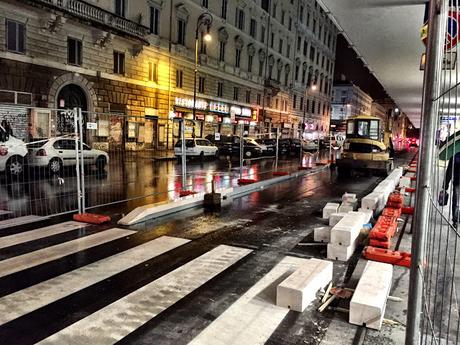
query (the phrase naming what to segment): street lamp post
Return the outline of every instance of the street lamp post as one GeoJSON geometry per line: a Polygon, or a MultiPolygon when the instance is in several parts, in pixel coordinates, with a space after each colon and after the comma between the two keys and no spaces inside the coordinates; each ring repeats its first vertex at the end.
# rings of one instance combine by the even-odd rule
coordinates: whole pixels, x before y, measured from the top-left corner
{"type": "Polygon", "coordinates": [[[207,31],[203,38],[204,40],[209,42],[211,39],[210,30],[213,19],[212,15],[207,12],[200,14],[197,20],[197,24],[195,34],[195,60],[194,79],[194,83],[193,106],[193,119],[196,120],[196,83],[198,68],[198,54],[199,36],[199,32],[201,27],[205,27],[207,31]]]}

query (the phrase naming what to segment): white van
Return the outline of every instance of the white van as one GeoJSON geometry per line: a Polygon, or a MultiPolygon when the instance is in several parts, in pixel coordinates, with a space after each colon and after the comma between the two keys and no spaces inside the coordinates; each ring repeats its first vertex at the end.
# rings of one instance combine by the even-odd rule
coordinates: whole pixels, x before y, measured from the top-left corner
{"type": "Polygon", "coordinates": [[[24,171],[25,163],[25,158],[28,152],[26,145],[22,140],[18,139],[13,136],[8,134],[6,130],[0,124],[0,172],[4,172],[10,177],[18,177],[22,175],[24,171]]]}

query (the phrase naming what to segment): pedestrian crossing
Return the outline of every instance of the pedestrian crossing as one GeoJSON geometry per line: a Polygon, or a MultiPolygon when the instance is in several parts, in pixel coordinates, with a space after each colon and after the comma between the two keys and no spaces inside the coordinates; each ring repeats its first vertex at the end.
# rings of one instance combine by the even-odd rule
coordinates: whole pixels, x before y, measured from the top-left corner
{"type": "MultiPolygon", "coordinates": [[[[39,265],[42,270],[47,265],[66,260],[67,256],[78,253],[79,263],[70,271],[47,279],[0,297],[0,343],[23,344],[35,343],[44,344],[113,344],[119,342],[219,275],[225,279],[225,271],[251,254],[254,250],[230,245],[216,245],[208,250],[200,249],[197,254],[188,255],[187,249],[194,243],[189,240],[165,235],[151,239],[136,231],[118,228],[102,230],[90,235],[85,232],[78,233],[82,237],[55,245],[43,245],[50,236],[90,226],[82,223],[67,222],[0,238],[0,249],[19,244],[28,244],[39,239],[43,248],[0,261],[0,295],[4,286],[1,281],[12,274],[20,276],[34,273],[39,265]],[[129,277],[140,271],[148,273],[150,263],[163,262],[166,266],[169,259],[177,254],[185,259],[179,260],[179,264],[161,269],[158,274],[150,279],[142,280],[131,288],[118,294],[84,313],[78,313],[62,324],[53,318],[53,308],[65,308],[66,304],[78,302],[73,296],[101,291],[93,287],[104,283],[102,291],[107,294],[115,293],[106,289],[117,289],[117,279],[122,275],[129,277]],[[103,247],[105,254],[93,261],[86,254],[88,250],[103,247]],[[30,320],[40,320],[45,330],[37,331],[30,320]],[[46,331],[48,317],[52,326],[46,331]],[[16,333],[19,341],[12,339],[16,333]],[[110,243],[117,243],[112,249],[110,243]]],[[[204,329],[189,344],[211,344],[215,345],[232,344],[264,344],[290,310],[275,306],[275,295],[276,285],[306,260],[300,258],[286,257],[204,329]]]]}
{"type": "Polygon", "coordinates": [[[62,223],[37,229],[8,236],[0,237],[0,249],[5,248],[16,245],[55,235],[79,229],[82,229],[88,226],[88,224],[72,221],[62,223]]]}

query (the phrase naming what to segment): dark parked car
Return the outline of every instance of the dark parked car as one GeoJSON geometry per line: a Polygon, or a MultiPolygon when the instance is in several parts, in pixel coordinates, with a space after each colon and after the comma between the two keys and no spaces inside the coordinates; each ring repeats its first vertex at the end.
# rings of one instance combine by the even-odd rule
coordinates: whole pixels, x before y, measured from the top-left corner
{"type": "Polygon", "coordinates": [[[222,135],[220,136],[220,140],[216,140],[214,134],[210,134],[206,136],[207,141],[208,140],[218,147],[218,151],[219,155],[231,155],[232,153],[232,146],[233,136],[231,135],[222,135]]]}
{"type": "MultiPolygon", "coordinates": [[[[252,142],[254,140],[248,139],[244,139],[243,146],[244,144],[243,150],[244,158],[248,159],[250,158],[254,158],[262,156],[263,152],[261,146],[256,143],[252,142]]],[[[240,150],[240,137],[236,136],[233,137],[232,151],[232,155],[238,156],[239,158],[240,150]]]]}
{"type": "Polygon", "coordinates": [[[289,139],[290,145],[290,154],[294,155],[295,154],[300,154],[301,148],[302,147],[300,139],[289,139]]]}
{"type": "Polygon", "coordinates": [[[278,148],[279,154],[283,155],[287,155],[290,154],[290,145],[291,147],[290,139],[279,139],[278,144],[278,148]]]}
{"type": "Polygon", "coordinates": [[[276,140],[274,139],[264,139],[260,138],[255,140],[258,143],[264,146],[265,147],[265,151],[263,151],[263,155],[268,156],[275,156],[276,148],[276,140]]]}

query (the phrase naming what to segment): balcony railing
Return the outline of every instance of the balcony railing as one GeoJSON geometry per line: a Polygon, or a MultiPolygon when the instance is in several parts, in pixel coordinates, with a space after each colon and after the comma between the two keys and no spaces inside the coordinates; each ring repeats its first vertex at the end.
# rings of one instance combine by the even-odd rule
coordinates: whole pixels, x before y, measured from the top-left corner
{"type": "Polygon", "coordinates": [[[148,28],[139,24],[122,17],[81,0],[35,0],[34,2],[39,4],[51,6],[59,10],[66,12],[82,19],[94,22],[116,30],[117,31],[139,38],[144,39],[148,32],[148,28]]]}

